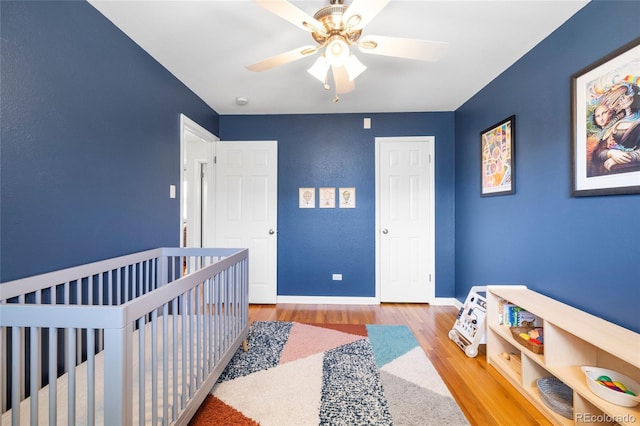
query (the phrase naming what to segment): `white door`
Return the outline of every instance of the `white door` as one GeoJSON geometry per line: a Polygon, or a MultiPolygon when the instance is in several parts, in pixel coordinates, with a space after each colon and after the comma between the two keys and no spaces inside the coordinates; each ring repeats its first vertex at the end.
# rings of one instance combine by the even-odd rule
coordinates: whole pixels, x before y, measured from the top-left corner
{"type": "Polygon", "coordinates": [[[381,302],[429,303],[434,299],[434,178],[433,165],[434,137],[408,137],[406,138],[376,138],[376,182],[377,254],[379,298],[381,302]]]}
{"type": "Polygon", "coordinates": [[[220,247],[236,247],[249,248],[249,303],[276,304],[277,291],[277,141],[253,141],[231,142],[222,141],[217,144],[216,161],[215,246],[220,247]]]}

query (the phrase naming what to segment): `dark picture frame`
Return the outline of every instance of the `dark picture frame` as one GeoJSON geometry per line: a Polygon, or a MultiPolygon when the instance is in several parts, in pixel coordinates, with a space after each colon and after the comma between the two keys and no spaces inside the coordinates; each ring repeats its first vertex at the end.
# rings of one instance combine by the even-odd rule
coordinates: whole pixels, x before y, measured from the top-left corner
{"type": "Polygon", "coordinates": [[[635,194],[640,193],[640,37],[630,42],[581,70],[571,76],[571,118],[572,122],[571,177],[572,184],[571,193],[572,197],[600,195],[635,194]]]}
{"type": "Polygon", "coordinates": [[[515,114],[481,131],[480,133],[481,161],[480,167],[481,171],[481,197],[515,194],[515,139],[516,135],[515,126],[515,114]]]}

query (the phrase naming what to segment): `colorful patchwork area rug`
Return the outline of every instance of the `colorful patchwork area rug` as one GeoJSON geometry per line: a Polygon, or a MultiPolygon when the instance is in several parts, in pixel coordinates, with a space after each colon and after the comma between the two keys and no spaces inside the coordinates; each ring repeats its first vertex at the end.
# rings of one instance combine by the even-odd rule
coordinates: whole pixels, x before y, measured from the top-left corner
{"type": "Polygon", "coordinates": [[[248,351],[238,350],[192,421],[191,425],[261,425],[265,426],[348,425],[464,425],[469,424],[445,385],[408,327],[395,325],[360,325],[308,324],[295,322],[259,321],[251,325],[248,338],[248,351]]]}

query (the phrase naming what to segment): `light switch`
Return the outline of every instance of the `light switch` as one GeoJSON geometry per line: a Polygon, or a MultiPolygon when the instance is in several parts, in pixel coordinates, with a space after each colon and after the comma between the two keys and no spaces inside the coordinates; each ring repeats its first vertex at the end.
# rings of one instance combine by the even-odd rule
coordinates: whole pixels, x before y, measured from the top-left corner
{"type": "Polygon", "coordinates": [[[174,199],[175,197],[176,199],[176,186],[174,185],[170,185],[170,198],[174,199]]]}
{"type": "Polygon", "coordinates": [[[364,129],[370,129],[371,127],[371,118],[364,118],[364,124],[363,122],[364,129]]]}

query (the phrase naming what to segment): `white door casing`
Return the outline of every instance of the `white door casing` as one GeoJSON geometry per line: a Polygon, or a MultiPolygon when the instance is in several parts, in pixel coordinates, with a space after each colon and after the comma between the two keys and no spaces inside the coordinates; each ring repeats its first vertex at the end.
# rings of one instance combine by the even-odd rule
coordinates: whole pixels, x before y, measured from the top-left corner
{"type": "Polygon", "coordinates": [[[381,302],[420,303],[431,303],[435,297],[435,243],[434,230],[435,226],[434,167],[434,137],[392,137],[390,138],[376,138],[376,284],[377,296],[381,302]]]}
{"type": "Polygon", "coordinates": [[[249,247],[249,303],[276,303],[277,293],[277,141],[246,141],[236,142],[222,141],[217,144],[216,155],[216,163],[215,246],[220,247],[249,247]]]}
{"type": "Polygon", "coordinates": [[[196,123],[185,116],[181,114],[181,159],[180,180],[181,184],[180,197],[180,247],[202,247],[211,246],[213,239],[213,217],[211,208],[214,197],[213,170],[215,147],[218,138],[196,123]]]}

